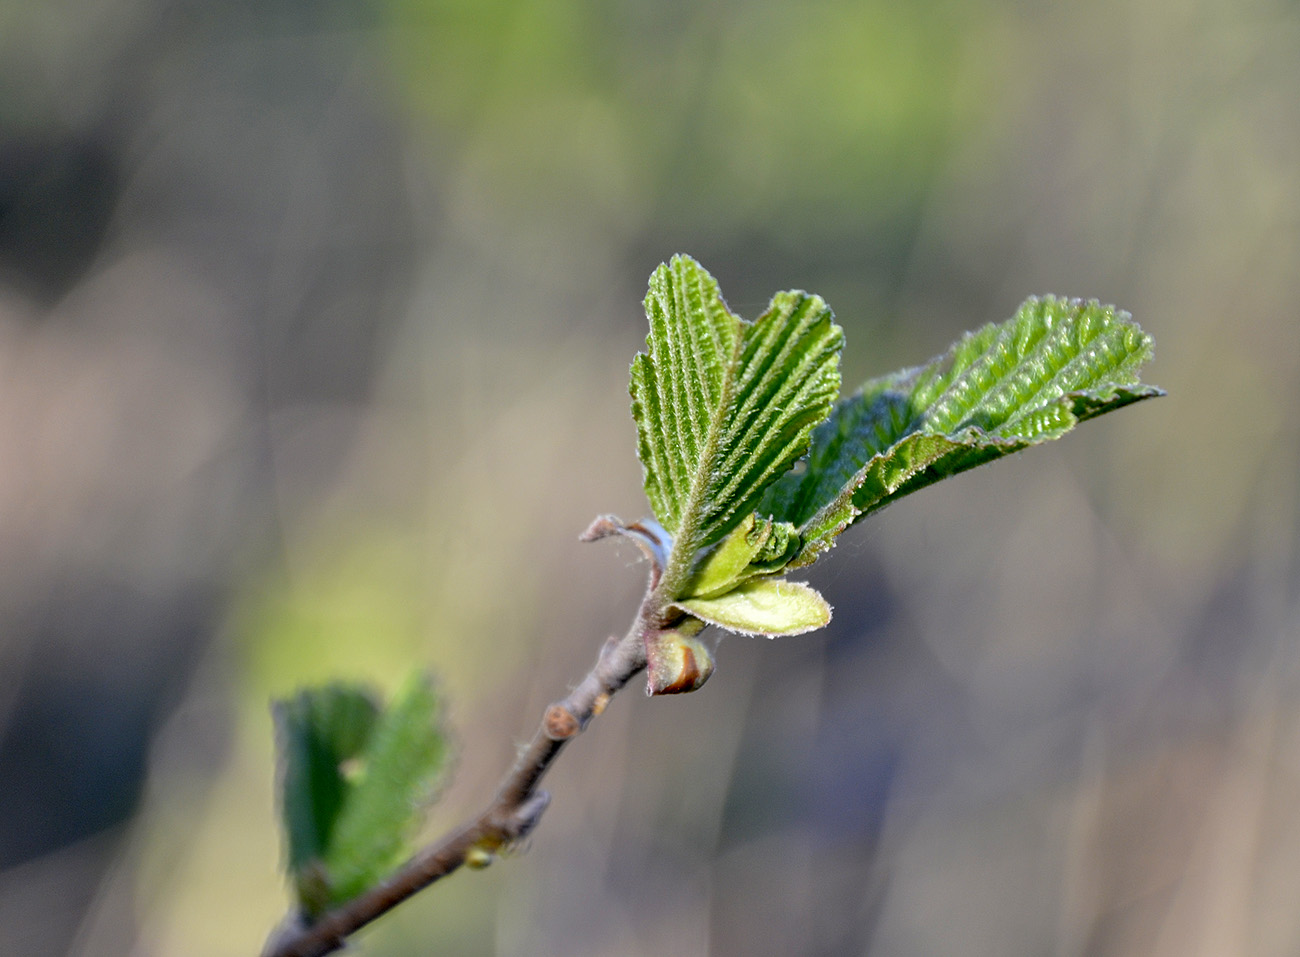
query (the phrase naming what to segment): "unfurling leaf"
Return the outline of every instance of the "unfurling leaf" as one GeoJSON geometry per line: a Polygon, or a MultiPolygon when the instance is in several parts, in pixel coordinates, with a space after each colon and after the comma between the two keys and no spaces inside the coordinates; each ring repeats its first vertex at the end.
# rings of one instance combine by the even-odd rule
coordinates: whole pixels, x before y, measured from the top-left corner
{"type": "Polygon", "coordinates": [[[682,599],[676,602],[676,606],[702,621],[734,632],[771,637],[802,634],[825,626],[831,619],[831,608],[817,591],[804,583],[760,578],[751,580],[718,597],[682,599]]]}
{"type": "Polygon", "coordinates": [[[838,359],[843,335],[822,299],[800,292],[779,292],[761,317],[751,324],[730,313],[713,278],[690,257],[679,255],[653,273],[645,303],[650,326],[646,353],[635,356],[630,386],[646,492],[656,517],[675,542],[665,575],[675,598],[699,551],[715,544],[750,515],[763,492],[807,449],[812,429],[826,418],[839,391],[838,359]]]}
{"type": "Polygon", "coordinates": [[[683,590],[685,597],[711,598],[729,591],[746,579],[782,568],[798,549],[800,539],[790,523],[775,523],[751,513],[718,544],[702,552],[683,590]]]}
{"type": "Polygon", "coordinates": [[[1138,368],[1152,356],[1153,342],[1124,312],[1096,303],[1050,297],[1028,299],[1014,318],[965,336],[946,353],[925,365],[868,382],[857,394],[839,402],[829,420],[816,430],[803,470],[789,473],[767,490],[758,512],[796,525],[802,540],[801,549],[789,567],[808,564],[831,545],[835,536],[859,519],[920,488],[1021,449],[1062,436],[1081,421],[1164,392],[1138,381],[1138,368]]]}
{"type": "Polygon", "coordinates": [[[449,756],[446,738],[440,726],[438,700],[428,679],[418,676],[408,681],[385,710],[368,689],[344,684],[306,690],[274,705],[281,765],[280,796],[288,846],[288,867],[302,911],[310,917],[348,900],[382,880],[403,858],[449,756]]]}

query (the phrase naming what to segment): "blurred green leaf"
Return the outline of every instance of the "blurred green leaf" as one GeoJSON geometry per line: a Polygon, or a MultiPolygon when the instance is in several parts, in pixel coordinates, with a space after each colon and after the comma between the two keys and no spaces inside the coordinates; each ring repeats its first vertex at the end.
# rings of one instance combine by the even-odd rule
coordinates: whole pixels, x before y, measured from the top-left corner
{"type": "Polygon", "coordinates": [[[295,875],[311,861],[324,858],[349,785],[340,769],[346,762],[356,759],[362,752],[373,729],[379,709],[368,689],[337,684],[319,688],[302,690],[292,698],[273,704],[280,763],[281,806],[288,846],[288,869],[295,875]]]}
{"type": "Polygon", "coordinates": [[[289,844],[288,867],[303,911],[310,916],[353,898],[386,876],[404,858],[447,761],[448,745],[440,723],[440,704],[428,678],[417,675],[407,681],[387,709],[381,709],[369,689],[341,684],[300,691],[294,698],[274,704],[281,763],[281,805],[289,844]]]}
{"type": "Polygon", "coordinates": [[[765,488],[782,474],[806,450],[812,429],[829,414],[839,388],[838,358],[844,337],[822,299],[799,292],[778,293],[765,313],[751,325],[730,312],[713,277],[691,258],[680,254],[653,273],[645,303],[650,329],[647,353],[637,354],[632,367],[631,390],[646,492],[658,520],[674,537],[673,562],[692,563],[699,551],[720,541],[749,515],[765,488]]]}
{"type": "Polygon", "coordinates": [[[920,367],[867,382],[859,393],[840,402],[827,422],[815,432],[808,458],[769,489],[759,507],[760,513],[797,525],[804,543],[790,567],[807,564],[832,545],[834,537],[857,520],[922,487],[1029,446],[1060,437],[1078,422],[1164,392],[1138,382],[1138,368],[1152,356],[1153,342],[1125,313],[1107,305],[1050,297],[1028,299],[1012,319],[966,335],[945,354],[920,367]]]}
{"type": "Polygon", "coordinates": [[[408,680],[379,720],[370,739],[360,773],[338,819],[327,862],[338,902],[351,898],[387,875],[404,858],[408,843],[422,823],[426,809],[448,758],[448,743],[440,724],[440,703],[427,676],[417,675],[408,680]]]}

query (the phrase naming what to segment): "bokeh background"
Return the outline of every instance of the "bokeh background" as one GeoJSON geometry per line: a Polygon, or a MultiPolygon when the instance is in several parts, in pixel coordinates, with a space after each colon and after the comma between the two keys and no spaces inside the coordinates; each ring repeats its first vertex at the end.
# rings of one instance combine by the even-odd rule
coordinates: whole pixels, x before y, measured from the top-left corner
{"type": "Polygon", "coordinates": [[[645,575],[634,550],[575,541],[595,513],[644,514],[625,373],[644,336],[644,280],[672,251],[690,251],[717,275],[733,309],[754,318],[775,289],[807,288],[827,297],[847,331],[846,384],[929,358],[965,329],[1006,316],[1031,292],[1095,297],[1129,308],[1160,344],[1148,377],[1171,395],[1090,424],[1064,441],[919,493],[858,528],[809,576],[837,608],[825,632],[776,642],[728,637],[708,687],[678,700],[623,694],[555,768],[552,806],[526,854],[441,884],[364,935],[368,955],[1292,955],[1300,952],[1300,268],[1300,8],[1278,0],[657,2],[478,0],[3,0],[0,4],[0,954],[218,955],[255,953],[287,905],[274,812],[270,697],[334,676],[362,677],[390,690],[412,666],[438,673],[459,744],[458,770],[429,826],[442,828],[480,806],[545,705],[585,671],[605,635],[623,632],[645,575]]]}

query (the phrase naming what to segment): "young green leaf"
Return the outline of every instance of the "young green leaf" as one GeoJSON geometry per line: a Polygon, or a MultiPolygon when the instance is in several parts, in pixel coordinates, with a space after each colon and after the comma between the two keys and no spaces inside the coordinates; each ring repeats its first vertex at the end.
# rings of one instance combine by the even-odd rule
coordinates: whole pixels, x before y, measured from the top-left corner
{"type": "Polygon", "coordinates": [[[357,780],[342,809],[325,860],[336,903],[350,899],[385,877],[406,853],[408,843],[422,823],[425,810],[448,758],[448,744],[440,725],[440,703],[428,677],[415,675],[405,683],[378,721],[369,740],[357,780]]]}
{"type": "Polygon", "coordinates": [[[338,684],[298,692],[293,698],[275,702],[272,710],[277,733],[280,803],[287,841],[287,867],[295,880],[311,864],[324,858],[349,786],[341,767],[361,755],[380,711],[376,701],[366,689],[338,684]]]}
{"type": "Polygon", "coordinates": [[[280,799],[288,847],[287,867],[303,912],[311,917],[360,893],[384,877],[399,860],[447,759],[447,744],[438,721],[438,703],[428,679],[418,676],[408,681],[389,708],[383,710],[368,688],[338,684],[306,690],[273,705],[280,761],[280,799]]]}
{"type": "Polygon", "coordinates": [[[815,432],[807,459],[772,486],[759,506],[759,513],[797,525],[803,546],[789,567],[811,563],[847,526],[899,498],[932,483],[1029,446],[1060,437],[1078,422],[1164,392],[1138,382],[1138,368],[1152,356],[1153,342],[1124,312],[1097,303],[1048,297],[1028,299],[1013,319],[967,334],[946,353],[923,366],[867,382],[859,393],[839,402],[830,419],[815,432]]]}
{"type": "Polygon", "coordinates": [[[729,311],[712,276],[690,257],[679,255],[653,273],[645,305],[650,327],[646,353],[638,354],[632,366],[631,390],[646,492],[655,515],[675,541],[666,573],[674,587],[680,586],[697,553],[721,540],[750,514],[762,494],[807,448],[812,429],[828,416],[839,389],[838,359],[843,335],[822,299],[800,292],[779,292],[759,320],[749,324],[729,311]]]}
{"type": "Polygon", "coordinates": [[[761,578],[750,580],[717,597],[681,599],[675,605],[701,621],[735,632],[772,637],[805,633],[825,626],[831,619],[831,608],[818,592],[804,583],[761,578]]]}
{"type": "Polygon", "coordinates": [[[794,526],[788,523],[775,523],[751,513],[721,541],[701,553],[682,592],[685,597],[711,598],[729,591],[746,579],[780,571],[798,549],[800,540],[794,526]]]}

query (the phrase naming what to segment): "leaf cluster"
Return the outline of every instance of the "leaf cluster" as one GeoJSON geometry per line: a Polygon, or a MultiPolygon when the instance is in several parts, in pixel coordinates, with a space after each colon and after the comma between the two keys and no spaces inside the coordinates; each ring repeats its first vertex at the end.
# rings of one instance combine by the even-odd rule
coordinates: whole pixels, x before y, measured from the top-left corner
{"type": "Polygon", "coordinates": [[[662,599],[688,616],[735,631],[769,635],[796,634],[827,623],[831,609],[813,589],[779,576],[810,563],[833,546],[835,537],[864,517],[929,484],[1067,433],[1081,421],[1163,393],[1138,381],[1138,368],[1152,356],[1153,342],[1125,312],[1091,301],[1044,296],[1028,299],[1010,320],[971,332],[929,363],[868,381],[852,395],[837,401],[843,333],[823,299],[800,291],[779,292],[760,318],[749,324],[729,310],[711,275],[689,256],[679,255],[654,271],[645,304],[650,327],[646,352],[635,357],[630,388],[646,494],[656,518],[671,541],[660,587],[662,599]]]}
{"type": "MultiPolygon", "coordinates": [[[[840,399],[842,330],[822,298],[800,291],[778,292],[759,318],[750,323],[729,310],[713,277],[689,256],[677,255],[653,272],[645,304],[649,325],[647,348],[632,362],[630,391],[646,494],[655,517],[630,524],[602,516],[583,535],[587,541],[618,534],[636,541],[652,563],[651,585],[629,635],[606,646],[596,667],[565,701],[552,706],[536,737],[509,775],[480,832],[456,832],[431,860],[447,872],[488,852],[471,838],[500,840],[500,815],[515,815],[512,834],[528,833],[546,802],[536,783],[566,741],[642,666],[654,695],[696,690],[714,670],[712,651],[698,637],[706,625],[766,636],[801,634],[827,624],[832,610],[816,589],[785,577],[831,549],[838,535],[868,515],[934,482],[1065,434],[1082,421],[1163,393],[1137,377],[1154,344],[1125,312],[1098,303],[1050,296],[1031,298],[1006,322],[984,326],[923,365],[870,380],[840,399]]],[[[389,881],[364,920],[392,906],[391,885],[405,875],[410,894],[431,880],[417,857],[394,877],[448,760],[437,697],[428,678],[414,677],[384,707],[372,691],[349,683],[309,689],[274,705],[280,761],[280,802],[287,838],[287,865],[304,925],[389,881]]],[[[329,949],[342,941],[326,928],[329,949]]]]}

